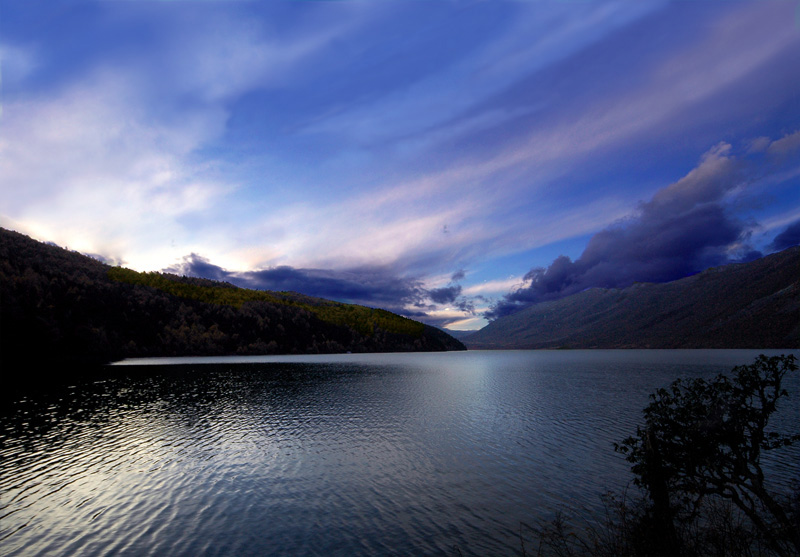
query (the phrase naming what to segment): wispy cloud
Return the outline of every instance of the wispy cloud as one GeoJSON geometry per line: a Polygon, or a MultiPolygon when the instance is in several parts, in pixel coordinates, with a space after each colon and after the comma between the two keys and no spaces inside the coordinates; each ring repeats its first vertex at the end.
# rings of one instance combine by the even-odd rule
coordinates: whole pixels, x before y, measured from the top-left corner
{"type": "MultiPolygon", "coordinates": [[[[454,25],[454,18],[465,26],[481,26],[480,19],[502,19],[502,31],[492,38],[481,37],[477,45],[463,39],[466,47],[435,72],[414,74],[410,82],[397,89],[389,89],[366,102],[359,103],[328,117],[317,120],[304,129],[306,133],[330,133],[361,145],[374,146],[418,136],[427,138],[419,147],[430,147],[430,140],[449,128],[449,135],[478,131],[486,125],[487,120],[495,125],[514,117],[515,111],[490,111],[477,118],[470,115],[490,98],[522,79],[526,78],[586,48],[622,27],[659,9],[662,4],[655,2],[644,2],[633,6],[626,2],[587,3],[579,10],[557,3],[533,5],[519,4],[500,7],[472,5],[446,17],[433,15],[429,20],[415,27],[423,42],[441,33],[441,28],[454,25]],[[508,12],[503,19],[496,16],[504,11],[508,12]]],[[[412,46],[408,44],[405,55],[414,56],[412,46]]],[[[403,48],[401,44],[394,55],[403,56],[403,48]]]]}
{"type": "MultiPolygon", "coordinates": [[[[325,48],[326,42],[353,25],[350,21],[332,25],[326,33],[307,33],[292,41],[268,39],[260,29],[243,19],[219,11],[211,15],[189,9],[165,12],[169,35],[157,35],[158,51],[146,56],[121,59],[122,64],[99,63],[77,69],[81,72],[29,98],[14,94],[4,105],[0,152],[4,189],[2,215],[41,239],[54,238],[77,249],[99,252],[141,268],[152,268],[201,244],[223,254],[230,249],[211,215],[230,214],[234,219],[238,203],[231,197],[241,185],[222,175],[219,160],[199,153],[224,137],[230,112],[227,102],[256,87],[268,87],[284,81],[295,65],[325,48]],[[198,238],[198,226],[209,231],[198,238]],[[162,78],[152,80],[154,71],[162,78]]],[[[11,76],[34,73],[33,55],[17,48],[3,47],[4,73],[9,67],[11,76]]]]}
{"type": "Polygon", "coordinates": [[[108,72],[97,72],[91,79],[68,87],[53,97],[6,104],[0,148],[0,163],[9,192],[5,197],[3,211],[19,221],[37,223],[39,234],[59,238],[77,249],[129,250],[133,247],[122,239],[128,237],[155,247],[164,242],[155,241],[156,230],[168,237],[181,237],[178,219],[190,213],[206,210],[235,186],[204,176],[207,167],[187,164],[186,158],[203,141],[219,132],[222,125],[222,116],[214,111],[188,115],[180,126],[148,122],[148,115],[132,96],[130,79],[108,72]]]}

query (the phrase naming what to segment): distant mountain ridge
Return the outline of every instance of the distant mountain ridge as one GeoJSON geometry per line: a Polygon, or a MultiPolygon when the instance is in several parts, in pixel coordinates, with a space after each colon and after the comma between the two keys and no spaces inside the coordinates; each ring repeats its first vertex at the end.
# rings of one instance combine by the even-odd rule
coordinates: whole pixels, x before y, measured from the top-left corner
{"type": "Polygon", "coordinates": [[[537,304],[514,314],[500,318],[462,340],[471,349],[619,348],[800,348],[800,245],[750,262],[713,268],[692,276],[667,283],[638,283],[623,289],[590,289],[559,300],[537,304]]]}
{"type": "Polygon", "coordinates": [[[226,283],[162,273],[140,273],[119,267],[113,267],[81,254],[36,241],[21,234],[0,228],[0,362],[4,368],[77,364],[97,364],[130,357],[204,355],[464,350],[464,345],[441,330],[383,310],[315,298],[291,292],[270,292],[245,289],[226,283]]]}
{"type": "Polygon", "coordinates": [[[445,329],[446,332],[458,340],[462,341],[472,335],[478,331],[478,329],[470,330],[457,330],[445,329]]]}

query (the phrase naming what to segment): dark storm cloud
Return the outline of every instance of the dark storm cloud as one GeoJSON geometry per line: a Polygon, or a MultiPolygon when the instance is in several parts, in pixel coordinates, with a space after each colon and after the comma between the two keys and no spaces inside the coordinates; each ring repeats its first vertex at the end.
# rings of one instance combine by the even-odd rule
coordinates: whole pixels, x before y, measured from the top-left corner
{"type": "Polygon", "coordinates": [[[233,274],[226,271],[220,267],[213,264],[207,259],[194,253],[185,257],[182,265],[165,269],[165,271],[189,276],[205,278],[215,280],[232,282],[233,274]]]}
{"type": "Polygon", "coordinates": [[[425,294],[419,281],[396,276],[389,270],[377,268],[365,268],[343,271],[315,269],[298,269],[286,266],[271,269],[241,273],[247,287],[268,290],[290,290],[313,296],[390,309],[395,312],[406,305],[418,305],[424,300],[425,294]]]}
{"type": "MultiPolygon", "coordinates": [[[[574,261],[562,254],[546,268],[534,268],[524,276],[525,286],[508,294],[484,315],[489,319],[495,319],[539,302],[558,299],[592,287],[615,288],[628,286],[635,282],[666,282],[696,273],[709,267],[739,260],[730,254],[733,248],[747,239],[747,226],[730,212],[725,201],[726,194],[746,183],[746,177],[739,162],[728,155],[730,145],[720,144],[705,155],[698,167],[677,182],[658,191],[649,202],[641,204],[635,215],[601,231],[591,238],[580,257],[574,261]]],[[[745,248],[746,258],[761,254],[745,248]]]]}
{"type": "Polygon", "coordinates": [[[463,289],[458,285],[451,286],[428,290],[428,294],[430,298],[434,303],[443,304],[449,304],[455,301],[463,289]]]}
{"type": "MultiPolygon", "coordinates": [[[[427,295],[430,300],[436,304],[446,305],[466,313],[475,314],[474,300],[462,296],[462,287],[457,282],[465,278],[466,274],[466,270],[460,269],[451,276],[450,282],[447,286],[428,290],[427,295]]],[[[426,322],[437,325],[447,324],[457,319],[451,317],[447,318],[442,318],[435,322],[429,318],[426,322]]]]}
{"type": "Polygon", "coordinates": [[[425,311],[433,308],[429,302],[437,304],[450,304],[468,311],[472,308],[471,303],[464,298],[458,299],[462,286],[455,285],[429,290],[425,289],[419,280],[400,276],[387,268],[360,268],[347,270],[306,269],[283,266],[262,270],[243,272],[229,272],[196,253],[185,257],[179,265],[164,269],[165,272],[229,282],[240,287],[276,291],[292,291],[311,296],[385,309],[430,323],[431,319],[425,311]]]}
{"type": "Polygon", "coordinates": [[[797,220],[776,236],[770,246],[771,249],[775,251],[780,251],[790,247],[800,245],[800,220],[797,220]]]}
{"type": "Polygon", "coordinates": [[[473,315],[475,314],[475,300],[464,297],[461,297],[453,303],[455,308],[473,315]]]}

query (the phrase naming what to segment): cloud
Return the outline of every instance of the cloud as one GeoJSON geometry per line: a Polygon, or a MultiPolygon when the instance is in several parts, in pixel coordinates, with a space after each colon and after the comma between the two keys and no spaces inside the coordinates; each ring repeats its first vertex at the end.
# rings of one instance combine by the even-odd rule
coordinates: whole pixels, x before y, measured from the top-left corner
{"type": "Polygon", "coordinates": [[[491,296],[519,288],[522,284],[522,280],[518,277],[511,277],[511,278],[492,280],[469,286],[464,289],[464,294],[474,298],[483,298],[486,296],[491,296]]]}
{"type": "MultiPolygon", "coordinates": [[[[234,195],[243,185],[229,170],[231,164],[215,151],[226,134],[233,100],[255,89],[285,84],[318,53],[324,52],[327,41],[354,25],[344,17],[330,23],[323,32],[309,24],[297,33],[282,37],[270,36],[259,22],[249,20],[236,10],[222,11],[210,5],[188,10],[181,6],[143,5],[130,9],[130,19],[110,17],[107,25],[119,25],[119,43],[102,43],[78,61],[71,60],[70,71],[55,72],[51,66],[58,60],[44,38],[26,48],[0,44],[5,84],[15,87],[4,103],[0,153],[3,186],[0,192],[0,218],[18,224],[21,231],[42,239],[55,239],[78,250],[97,253],[114,260],[125,259],[136,269],[156,269],[199,246],[216,253],[229,254],[234,251],[229,231],[243,205],[234,195]],[[148,44],[129,44],[133,35],[127,24],[148,35],[148,44]],[[15,86],[26,79],[38,84],[32,93],[15,86]]],[[[89,30],[98,21],[86,21],[89,30]]]]}
{"type": "Polygon", "coordinates": [[[495,6],[475,4],[447,14],[445,19],[434,9],[418,13],[412,18],[414,42],[401,40],[386,54],[381,43],[375,45],[376,56],[386,56],[381,62],[396,64],[398,73],[405,81],[402,87],[390,88],[377,87],[365,100],[315,120],[303,129],[304,133],[323,133],[336,135],[342,144],[351,143],[372,146],[396,142],[410,144],[421,151],[430,148],[431,141],[468,133],[480,133],[484,128],[498,125],[531,110],[485,110],[484,102],[520,81],[590,47],[620,29],[659,10],[664,3],[648,2],[632,5],[626,1],[585,4],[580,11],[559,3],[510,4],[495,6]],[[455,49],[435,66],[422,61],[432,53],[417,50],[438,40],[444,26],[449,27],[452,42],[464,41],[464,48],[455,49]],[[481,29],[483,33],[460,37],[461,29],[481,29]]]}
{"type": "MultiPolygon", "coordinates": [[[[462,286],[452,284],[446,287],[427,289],[420,279],[401,276],[393,269],[386,267],[363,267],[344,270],[295,268],[287,265],[252,271],[229,271],[198,254],[194,253],[182,258],[182,262],[162,270],[164,272],[223,281],[245,288],[274,291],[292,291],[315,297],[385,309],[432,324],[439,325],[463,319],[465,313],[474,313],[473,301],[461,296],[462,286]],[[438,310],[436,304],[450,306],[445,314],[438,310]]],[[[458,271],[453,276],[460,276],[464,271],[458,271]]]]}
{"type": "Polygon", "coordinates": [[[168,11],[172,18],[170,22],[172,33],[165,38],[165,46],[168,56],[150,59],[162,60],[159,74],[167,77],[170,94],[185,94],[203,102],[221,102],[255,89],[280,87],[298,79],[303,71],[308,71],[308,61],[326,50],[330,42],[347,33],[360,23],[361,17],[352,17],[353,10],[341,10],[323,26],[297,22],[291,33],[278,33],[267,30],[268,26],[226,9],[213,6],[195,12],[183,10],[168,11]]]}
{"type": "Polygon", "coordinates": [[[364,268],[341,271],[314,269],[297,269],[287,266],[272,269],[246,272],[240,276],[249,287],[270,290],[290,290],[309,295],[401,311],[408,306],[421,306],[426,294],[418,280],[395,276],[387,270],[364,268]]]}
{"type": "Polygon", "coordinates": [[[167,272],[230,282],[241,287],[275,291],[293,291],[312,296],[404,312],[406,307],[424,307],[427,293],[419,280],[399,276],[386,268],[359,268],[346,270],[304,269],[284,265],[267,269],[239,272],[228,271],[195,253],[184,257],[181,263],[163,270],[167,272]]]}
{"type": "MultiPolygon", "coordinates": [[[[466,271],[462,269],[452,274],[450,280],[450,284],[444,287],[428,289],[427,294],[431,301],[437,304],[450,306],[445,311],[451,312],[455,310],[462,312],[462,314],[456,316],[456,319],[463,319],[463,313],[474,314],[475,310],[474,301],[467,297],[463,296],[463,287],[457,283],[466,277],[466,271]]],[[[451,323],[454,318],[452,314],[441,316],[441,319],[449,319],[451,323]]]]}
{"type": "Polygon", "coordinates": [[[429,296],[432,301],[438,304],[449,304],[454,302],[462,292],[462,287],[458,285],[432,289],[428,291],[429,296]]]}
{"type": "MultiPolygon", "coordinates": [[[[732,88],[791,48],[796,48],[800,38],[795,27],[777,25],[784,6],[775,5],[768,9],[762,4],[743,4],[714,25],[711,32],[703,34],[701,40],[688,42],[683,49],[668,51],[668,56],[642,75],[641,83],[630,89],[617,90],[613,95],[600,96],[568,116],[559,113],[555,125],[540,125],[518,148],[505,151],[494,164],[506,167],[527,160],[539,165],[568,158],[573,165],[582,156],[621,143],[631,149],[637,140],[652,141],[654,133],[663,138],[687,133],[689,129],[700,127],[697,106],[705,106],[700,118],[728,118],[729,102],[742,103],[732,88]]],[[[775,91],[790,91],[784,87],[775,91]]]]}
{"type": "Polygon", "coordinates": [[[780,251],[795,246],[800,245],[800,220],[798,220],[788,226],[780,233],[776,236],[770,246],[771,249],[775,251],[780,251]]]}
{"type": "Polygon", "coordinates": [[[794,152],[800,149],[800,130],[799,130],[791,134],[787,134],[782,138],[770,143],[766,150],[771,155],[783,156],[794,152]]]}
{"type": "Polygon", "coordinates": [[[731,155],[731,145],[721,142],[703,156],[698,166],[678,181],[656,192],[650,201],[641,204],[633,215],[600,231],[590,239],[580,257],[574,261],[563,255],[556,258],[548,267],[534,268],[525,275],[523,285],[505,296],[484,314],[487,319],[495,319],[536,303],[561,298],[592,287],[615,288],[624,287],[636,282],[666,282],[696,273],[709,267],[760,255],[747,246],[748,224],[737,218],[729,207],[728,198],[747,184],[751,177],[739,159],[731,155]]]}
{"type": "Polygon", "coordinates": [[[108,257],[128,251],[130,237],[150,246],[164,245],[163,237],[181,237],[179,218],[209,209],[235,186],[213,179],[213,165],[190,166],[187,160],[193,150],[222,128],[222,120],[217,110],[186,115],[181,125],[169,126],[150,120],[134,94],[135,85],[128,76],[116,72],[98,71],[79,84],[73,84],[50,96],[13,101],[4,106],[3,134],[0,138],[0,164],[3,169],[4,192],[2,196],[2,215],[20,223],[33,223],[29,232],[46,239],[53,238],[82,251],[103,252],[108,257]]]}

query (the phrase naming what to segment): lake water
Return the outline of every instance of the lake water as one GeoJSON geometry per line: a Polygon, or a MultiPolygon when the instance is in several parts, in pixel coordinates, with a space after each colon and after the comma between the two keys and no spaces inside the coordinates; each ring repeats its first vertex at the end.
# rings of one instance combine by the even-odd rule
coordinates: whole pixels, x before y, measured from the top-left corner
{"type": "MultiPolygon", "coordinates": [[[[560,510],[586,515],[599,508],[602,491],[624,488],[631,479],[627,464],[611,445],[634,432],[649,393],[679,377],[708,377],[752,361],[758,353],[778,354],[782,351],[526,351],[175,359],[127,361],[108,368],[108,378],[81,381],[6,404],[0,415],[0,554],[7,555],[514,555],[519,551],[519,522],[534,523],[560,510]]],[[[770,465],[770,475],[782,486],[800,475],[800,453],[793,451],[770,465]]],[[[780,413],[785,424],[797,424],[800,391],[797,373],[788,386],[795,398],[780,413]]]]}

